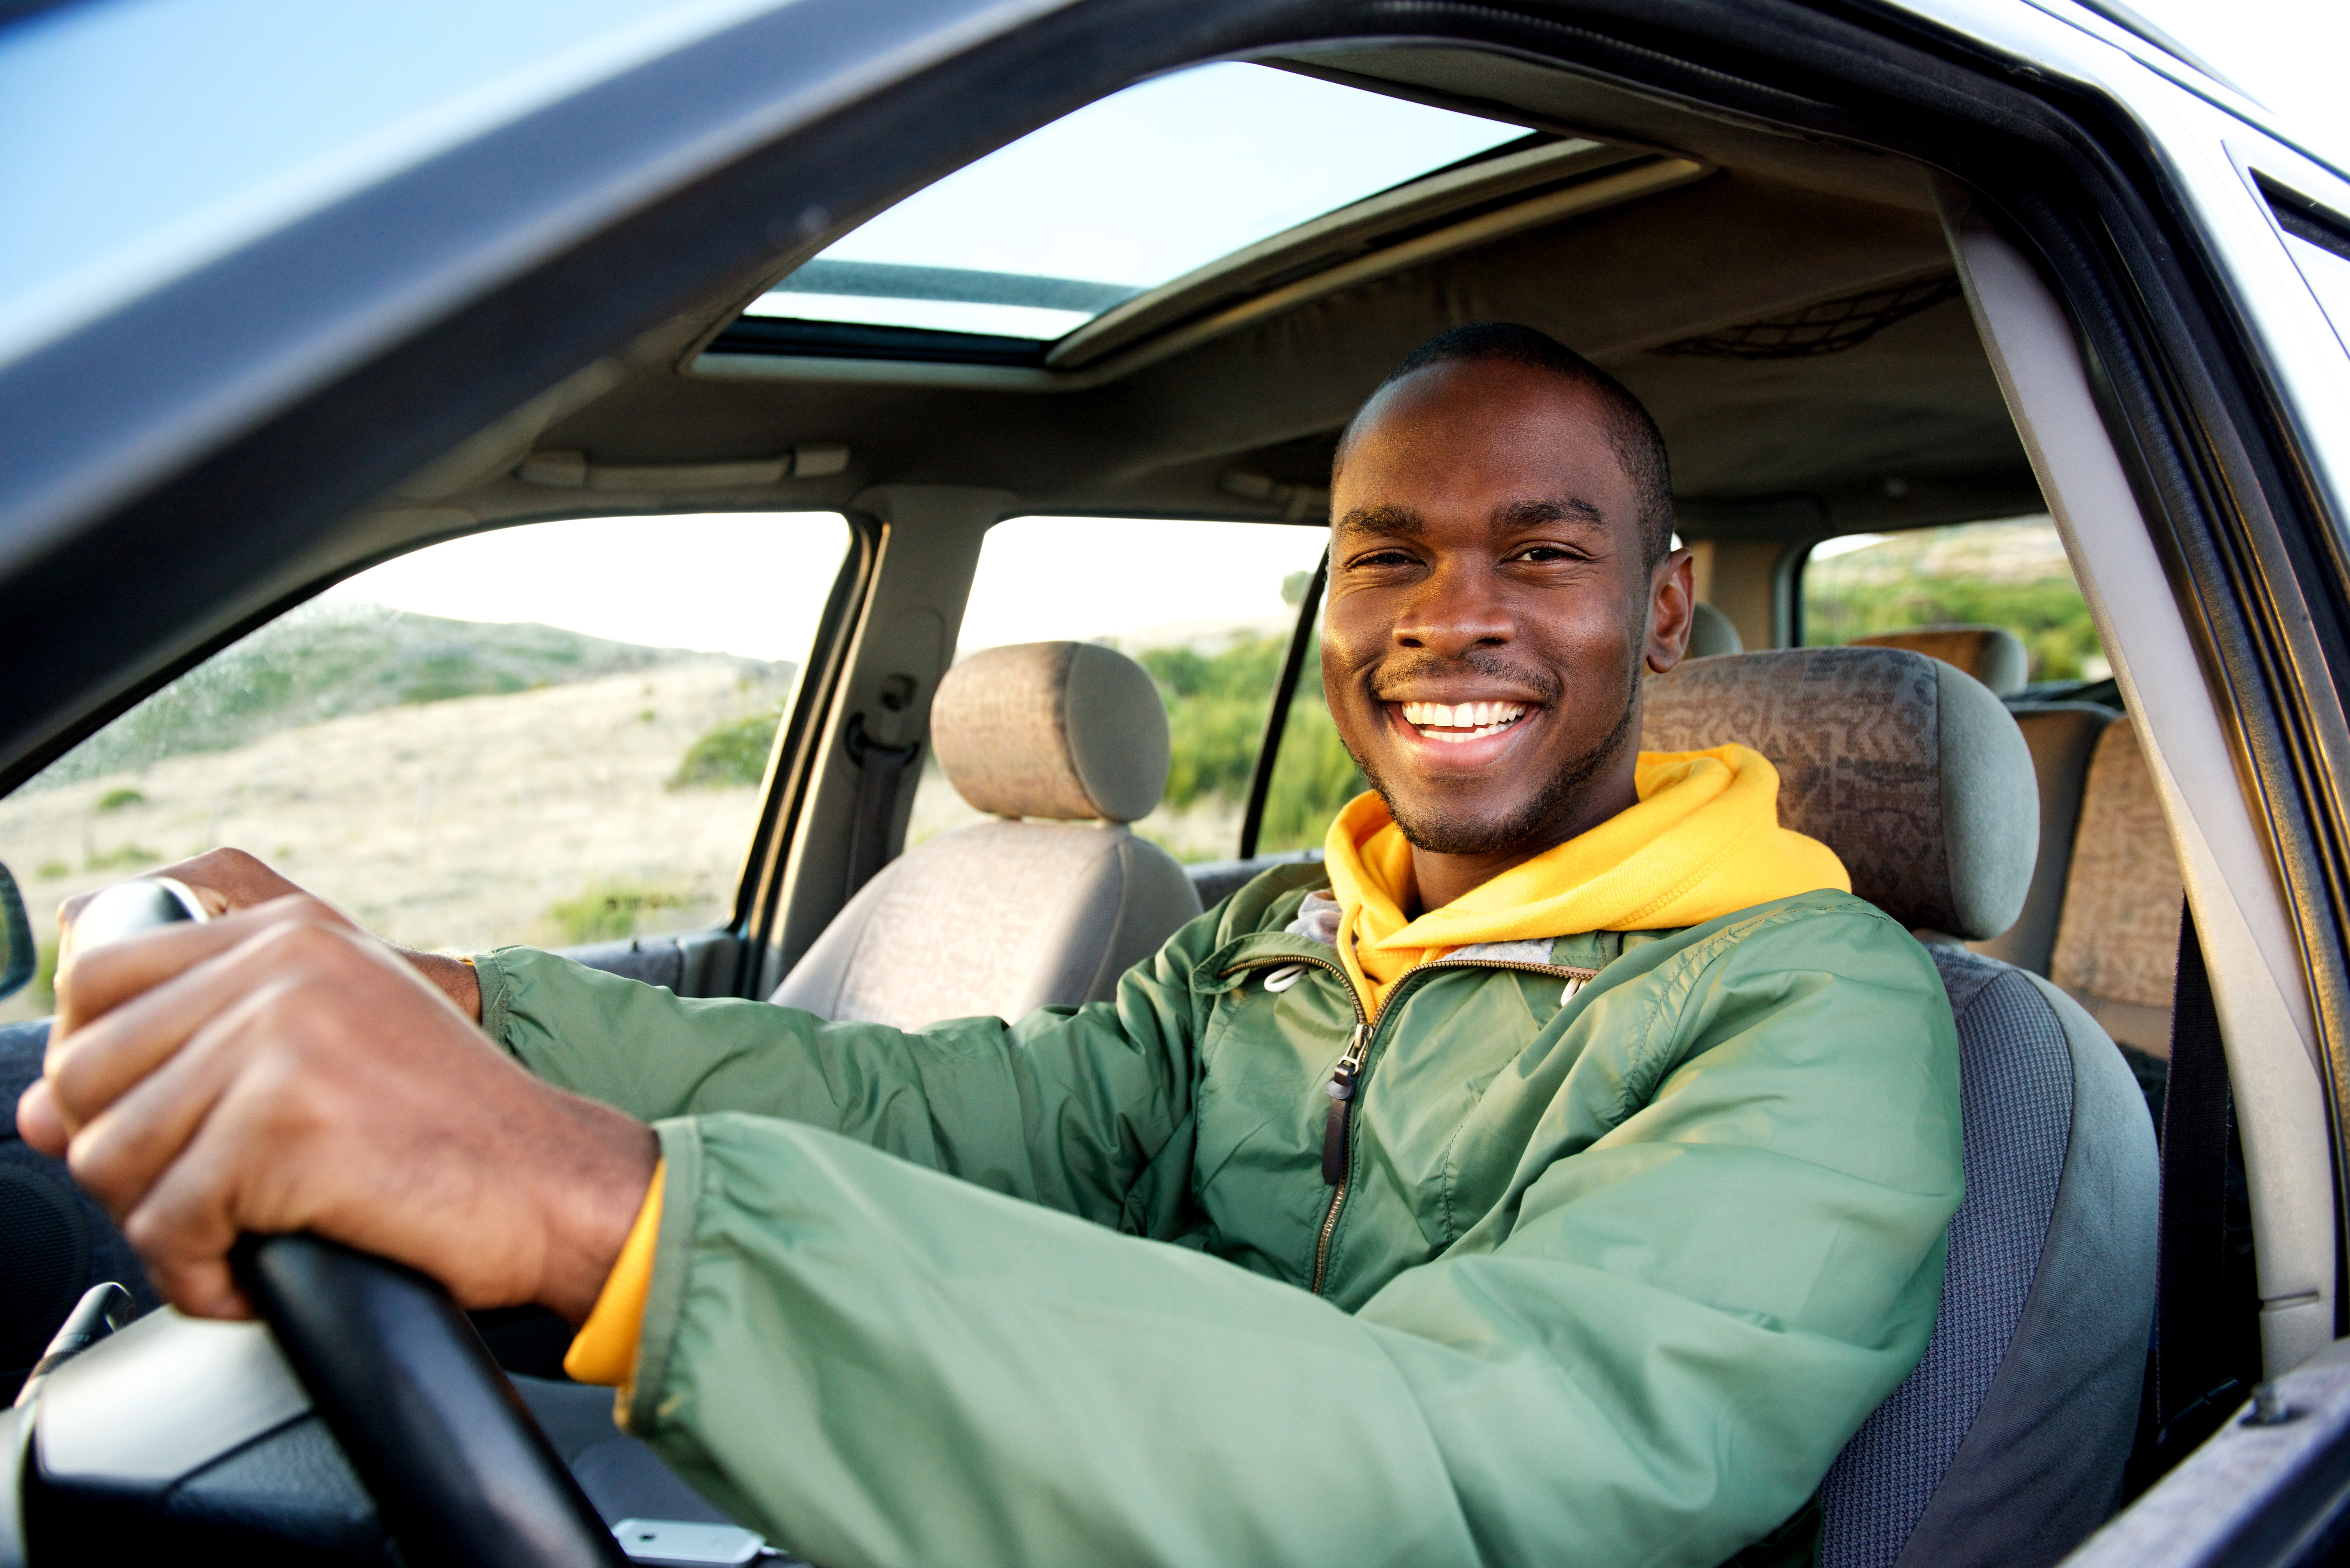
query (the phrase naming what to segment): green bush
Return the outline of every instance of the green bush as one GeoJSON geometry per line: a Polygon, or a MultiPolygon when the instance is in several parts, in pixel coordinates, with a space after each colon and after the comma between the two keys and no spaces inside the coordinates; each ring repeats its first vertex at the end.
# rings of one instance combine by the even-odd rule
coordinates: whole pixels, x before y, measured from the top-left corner
{"type": "Polygon", "coordinates": [[[714,788],[757,784],[763,779],[780,720],[780,709],[718,725],[691,742],[669,783],[669,788],[714,788]]]}
{"type": "Polygon", "coordinates": [[[1369,786],[1339,737],[1313,671],[1301,680],[1268,791],[1258,846],[1263,854],[1321,845],[1337,809],[1369,786]]]}
{"type": "Polygon", "coordinates": [[[1240,640],[1217,654],[1203,654],[1185,647],[1146,649],[1136,656],[1157,683],[1168,711],[1173,762],[1164,802],[1180,810],[1212,794],[1233,800],[1244,799],[1263,732],[1266,706],[1285,650],[1285,639],[1260,638],[1240,640]]]}
{"type": "Polygon", "coordinates": [[[2032,680],[2078,680],[2104,674],[2104,654],[2087,607],[2064,558],[2051,524],[2020,522],[1925,529],[1899,535],[1806,566],[1803,577],[1803,641],[1811,646],[1837,646],[1860,637],[1935,624],[1976,623],[2006,627],[2024,642],[2032,680]]]}
{"type": "Polygon", "coordinates": [[[640,917],[655,909],[681,908],[686,900],[683,892],[667,888],[647,888],[627,883],[608,883],[592,887],[575,898],[556,902],[548,908],[546,919],[561,945],[575,945],[623,939],[636,934],[640,917]]]}
{"type": "MultiPolygon", "coordinates": [[[[1179,811],[1210,796],[1238,804],[1246,796],[1263,737],[1267,706],[1288,645],[1285,637],[1243,639],[1215,654],[1202,654],[1190,648],[1148,649],[1136,656],[1153,677],[1169,709],[1173,761],[1165,801],[1179,811]]],[[[1319,690],[1318,649],[1302,676],[1267,795],[1258,847],[1266,852],[1320,844],[1336,809],[1366,787],[1330,719],[1319,690]]]]}
{"type": "Polygon", "coordinates": [[[133,869],[161,863],[163,857],[161,854],[134,844],[122,846],[114,849],[92,855],[85,861],[85,869],[91,871],[120,869],[133,869]]]}
{"type": "Polygon", "coordinates": [[[97,803],[96,809],[101,813],[109,813],[146,804],[146,797],[136,788],[121,787],[107,792],[97,803]]]}

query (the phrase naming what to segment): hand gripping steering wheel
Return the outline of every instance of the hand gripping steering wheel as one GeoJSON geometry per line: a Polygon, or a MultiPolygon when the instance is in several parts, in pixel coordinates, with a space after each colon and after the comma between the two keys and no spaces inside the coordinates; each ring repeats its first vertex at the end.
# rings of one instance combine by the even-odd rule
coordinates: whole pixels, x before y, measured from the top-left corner
{"type": "MultiPolygon", "coordinates": [[[[408,1268],[317,1236],[244,1237],[232,1258],[236,1277],[371,1495],[411,1568],[626,1568],[628,1560],[459,1307],[438,1283],[408,1268]]],[[[171,921],[205,919],[202,905],[188,889],[165,878],[147,878],[108,888],[87,905],[74,924],[77,946],[92,946],[171,921]]]]}

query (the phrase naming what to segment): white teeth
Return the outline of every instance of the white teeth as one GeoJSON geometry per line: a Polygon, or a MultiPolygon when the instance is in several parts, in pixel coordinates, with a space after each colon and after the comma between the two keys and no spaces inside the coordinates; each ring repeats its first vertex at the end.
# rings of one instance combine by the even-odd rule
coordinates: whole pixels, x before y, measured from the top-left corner
{"type": "Polygon", "coordinates": [[[1453,704],[1436,702],[1408,702],[1401,704],[1405,719],[1430,738],[1449,742],[1458,742],[1496,733],[1524,715],[1526,709],[1523,704],[1503,701],[1477,701],[1453,704]]]}

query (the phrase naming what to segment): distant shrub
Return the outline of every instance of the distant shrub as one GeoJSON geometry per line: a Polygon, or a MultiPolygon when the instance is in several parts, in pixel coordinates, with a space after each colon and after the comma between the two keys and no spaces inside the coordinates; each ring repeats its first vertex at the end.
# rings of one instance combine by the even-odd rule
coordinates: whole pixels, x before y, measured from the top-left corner
{"type": "Polygon", "coordinates": [[[2086,604],[2072,576],[2053,524],[2035,519],[1919,529],[1888,535],[1806,563],[1802,576],[1803,641],[1811,646],[1840,645],[1866,636],[1939,624],[1989,624],[2008,628],[2025,644],[2030,680],[2097,679],[2110,670],[2086,604]]]}
{"type": "Polygon", "coordinates": [[[71,875],[72,867],[66,862],[53,860],[43,863],[37,869],[36,879],[44,881],[58,880],[71,875]]]}
{"type": "Polygon", "coordinates": [[[575,945],[624,939],[636,934],[641,917],[656,909],[681,908],[687,900],[683,891],[669,888],[648,888],[623,882],[596,885],[574,898],[556,902],[549,908],[546,918],[561,945],[575,945]]]}
{"type": "Polygon", "coordinates": [[[780,709],[722,724],[702,734],[689,746],[669,784],[670,788],[717,788],[756,784],[763,779],[780,720],[780,709]]]}
{"type": "Polygon", "coordinates": [[[133,869],[160,863],[164,857],[159,853],[133,844],[90,856],[85,862],[85,870],[133,869]]]}
{"type": "MultiPolygon", "coordinates": [[[[1205,655],[1191,648],[1148,649],[1136,656],[1153,677],[1169,711],[1172,761],[1165,802],[1178,811],[1210,797],[1237,805],[1245,798],[1262,742],[1266,711],[1287,645],[1286,638],[1239,639],[1219,652],[1205,655]]],[[[1339,739],[1320,696],[1318,648],[1305,662],[1268,791],[1258,847],[1264,852],[1320,844],[1336,809],[1367,786],[1339,739]]],[[[1308,574],[1300,573],[1284,586],[1284,597],[1302,592],[1308,574]]]]}
{"type": "Polygon", "coordinates": [[[108,813],[146,804],[146,798],[140,791],[129,787],[120,787],[109,792],[99,799],[96,808],[99,812],[108,813]]]}

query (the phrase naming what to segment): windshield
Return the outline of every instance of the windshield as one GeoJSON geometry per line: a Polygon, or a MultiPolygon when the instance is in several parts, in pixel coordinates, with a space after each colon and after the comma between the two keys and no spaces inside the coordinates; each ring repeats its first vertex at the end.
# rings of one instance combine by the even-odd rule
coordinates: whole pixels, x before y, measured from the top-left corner
{"type": "Polygon", "coordinates": [[[754,303],[745,316],[932,330],[1041,340],[1057,337],[1120,303],[1267,237],[1396,185],[1529,136],[1523,127],[1409,102],[1267,67],[1230,63],[1190,69],[1135,86],[1051,123],[911,196],[836,243],[754,303]]]}

